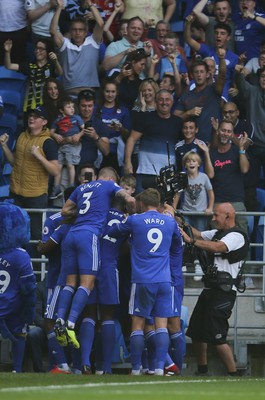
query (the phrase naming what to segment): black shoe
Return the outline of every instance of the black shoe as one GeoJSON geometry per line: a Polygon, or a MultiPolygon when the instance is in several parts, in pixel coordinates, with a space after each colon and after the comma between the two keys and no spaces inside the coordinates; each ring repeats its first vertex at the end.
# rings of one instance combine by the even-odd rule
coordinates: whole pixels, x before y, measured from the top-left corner
{"type": "Polygon", "coordinates": [[[244,375],[244,371],[240,370],[236,370],[235,372],[229,372],[228,371],[227,376],[234,377],[242,377],[244,375]]]}
{"type": "Polygon", "coordinates": [[[92,371],[90,366],[86,365],[85,364],[82,368],[82,374],[87,375],[92,375],[92,371]]]}
{"type": "Polygon", "coordinates": [[[202,372],[196,371],[195,374],[195,376],[206,377],[208,377],[212,375],[208,372],[202,372]]]}

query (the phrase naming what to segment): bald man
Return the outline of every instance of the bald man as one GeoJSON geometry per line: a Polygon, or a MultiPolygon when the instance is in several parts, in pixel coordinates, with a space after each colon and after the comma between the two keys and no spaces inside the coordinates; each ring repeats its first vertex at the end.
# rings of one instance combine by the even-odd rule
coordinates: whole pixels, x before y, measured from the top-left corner
{"type": "Polygon", "coordinates": [[[218,354],[225,366],[228,374],[233,376],[238,374],[232,351],[226,340],[229,327],[228,320],[232,312],[236,297],[236,292],[238,284],[237,278],[245,258],[248,252],[249,243],[245,232],[235,225],[235,210],[230,203],[221,203],[215,206],[212,219],[215,225],[216,229],[200,232],[194,228],[192,228],[193,237],[188,236],[182,229],[181,231],[184,241],[194,246],[200,255],[200,249],[205,251],[205,257],[200,260],[205,274],[203,278],[205,287],[199,297],[191,317],[188,329],[186,335],[191,337],[197,359],[198,367],[197,375],[208,375],[207,352],[207,347],[209,343],[215,346],[218,354]]]}

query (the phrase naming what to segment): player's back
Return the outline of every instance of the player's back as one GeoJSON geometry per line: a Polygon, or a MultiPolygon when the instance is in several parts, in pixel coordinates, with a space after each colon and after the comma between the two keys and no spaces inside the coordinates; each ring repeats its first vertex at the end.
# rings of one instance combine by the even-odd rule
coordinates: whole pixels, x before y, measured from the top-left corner
{"type": "Polygon", "coordinates": [[[10,250],[9,252],[0,254],[0,274],[1,278],[0,283],[0,318],[10,314],[19,312],[19,309],[23,306],[22,302],[22,298],[20,295],[20,290],[21,278],[25,277],[29,275],[33,274],[32,267],[29,254],[23,249],[18,248],[10,250]]]}
{"type": "Polygon", "coordinates": [[[132,273],[132,282],[138,283],[171,282],[170,261],[169,253],[173,236],[178,235],[178,228],[174,219],[166,215],[164,215],[156,211],[148,211],[142,214],[136,214],[128,218],[128,221],[131,227],[131,251],[132,273]]]}
{"type": "Polygon", "coordinates": [[[116,184],[112,181],[99,180],[87,183],[80,186],[71,194],[70,199],[77,205],[78,214],[71,230],[77,230],[81,227],[84,229],[93,230],[97,234],[101,233],[103,228],[111,205],[111,201],[117,192],[121,190],[121,187],[116,184]]]}
{"type": "Polygon", "coordinates": [[[111,266],[117,268],[118,257],[121,245],[124,240],[124,237],[113,238],[108,235],[110,228],[113,224],[121,223],[124,219],[124,214],[117,210],[113,208],[108,211],[107,221],[103,233],[103,235],[100,241],[101,263],[101,268],[108,268],[111,266]]]}

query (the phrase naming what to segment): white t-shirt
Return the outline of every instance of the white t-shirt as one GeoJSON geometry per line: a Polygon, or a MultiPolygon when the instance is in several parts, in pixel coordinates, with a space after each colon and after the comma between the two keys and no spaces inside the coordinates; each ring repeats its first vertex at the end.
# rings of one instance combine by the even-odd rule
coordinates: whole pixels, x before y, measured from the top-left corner
{"type": "MultiPolygon", "coordinates": [[[[51,21],[53,17],[55,10],[56,9],[49,9],[49,11],[45,12],[42,16],[32,22],[31,27],[32,27],[32,31],[34,34],[46,37],[50,37],[51,36],[49,32],[51,21]]],[[[45,5],[50,2],[48,1],[50,0],[24,0],[25,2],[25,7],[26,11],[29,11],[34,10],[45,5]]],[[[68,0],[64,0],[64,4],[66,7],[67,1],[68,0]]]]}
{"type": "MultiPolygon", "coordinates": [[[[219,272],[220,271],[224,271],[230,273],[233,278],[236,278],[243,262],[243,260],[232,264],[229,263],[227,259],[223,259],[222,257],[217,255],[215,258],[215,264],[219,272]]],[[[237,232],[231,232],[226,235],[219,240],[224,242],[228,248],[228,252],[236,250],[240,248],[244,245],[245,241],[244,237],[241,233],[237,232]]],[[[218,230],[210,230],[201,232],[201,235],[204,240],[211,240],[217,231],[218,230]]]]}
{"type": "Polygon", "coordinates": [[[0,0],[0,32],[12,32],[20,30],[24,28],[28,25],[27,20],[27,14],[24,5],[25,0],[0,0]]]}

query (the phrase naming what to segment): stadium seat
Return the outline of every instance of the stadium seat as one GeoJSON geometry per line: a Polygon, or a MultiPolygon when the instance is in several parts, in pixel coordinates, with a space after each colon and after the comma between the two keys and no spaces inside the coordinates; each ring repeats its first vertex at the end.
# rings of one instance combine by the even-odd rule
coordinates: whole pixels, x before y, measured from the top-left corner
{"type": "Polygon", "coordinates": [[[17,115],[22,109],[24,98],[24,96],[17,91],[11,90],[4,90],[0,89],[0,95],[2,98],[4,107],[4,111],[10,113],[14,115],[17,115]]]}
{"type": "Polygon", "coordinates": [[[17,91],[22,94],[24,93],[26,85],[26,76],[23,74],[19,73],[15,71],[9,70],[2,66],[0,66],[0,86],[1,90],[12,90],[17,91]]]}
{"type": "Polygon", "coordinates": [[[264,211],[265,209],[265,189],[259,188],[256,189],[257,197],[258,207],[258,211],[264,211]]]}
{"type": "Polygon", "coordinates": [[[17,118],[16,116],[9,113],[4,113],[2,117],[0,119],[0,135],[7,133],[9,136],[9,142],[8,144],[10,148],[13,147],[13,143],[15,139],[17,131],[17,118]]]}
{"type": "Polygon", "coordinates": [[[10,187],[9,185],[2,185],[4,186],[0,186],[0,198],[3,199],[9,197],[10,187]]]}
{"type": "MultiPolygon", "coordinates": [[[[263,245],[264,247],[264,225],[265,221],[264,220],[264,216],[262,216],[259,218],[258,227],[257,225],[256,242],[259,243],[263,243],[263,245]]],[[[263,247],[258,247],[256,247],[256,261],[263,261],[263,247]]]]}
{"type": "Polygon", "coordinates": [[[12,167],[10,163],[6,162],[3,166],[2,170],[0,174],[0,185],[9,185],[10,183],[10,176],[12,171],[12,167]]]}
{"type": "Polygon", "coordinates": [[[248,232],[248,236],[250,237],[253,231],[254,227],[254,216],[250,215],[248,216],[247,217],[248,232]]]}

